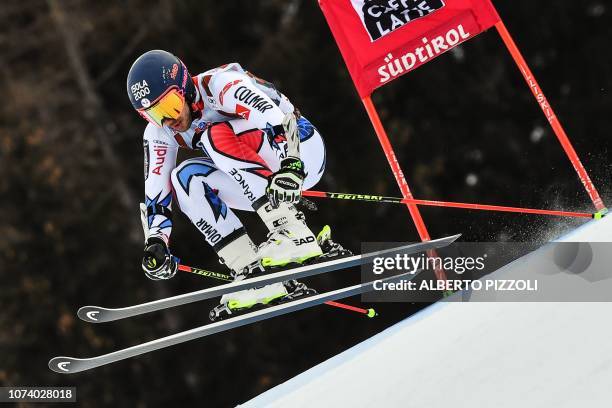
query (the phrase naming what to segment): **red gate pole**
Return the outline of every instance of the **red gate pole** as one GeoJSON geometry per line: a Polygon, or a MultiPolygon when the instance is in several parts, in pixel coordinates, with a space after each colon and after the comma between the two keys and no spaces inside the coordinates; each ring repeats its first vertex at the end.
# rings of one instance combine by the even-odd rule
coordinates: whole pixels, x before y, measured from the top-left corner
{"type": "MultiPolygon", "coordinates": [[[[397,183],[404,198],[414,199],[402,170],[399,165],[398,161],[376,109],[372,102],[371,97],[367,95],[362,101],[374,128],[375,132],[382,147],[385,155],[392,170],[397,183]]],[[[419,210],[417,206],[413,204],[406,204],[412,217],[421,240],[425,241],[430,240],[430,236],[422,218],[419,210]]]]}
{"type": "MultiPolygon", "coordinates": [[[[402,170],[399,165],[398,161],[379,116],[370,96],[361,99],[364,105],[389,164],[393,172],[394,176],[404,198],[410,199],[414,199],[402,170]]],[[[423,220],[417,205],[407,203],[406,205],[409,211],[421,240],[428,241],[431,239],[425,224],[423,220]]],[[[436,268],[435,273],[437,280],[447,280],[445,272],[441,269],[436,268]]],[[[431,256],[435,256],[435,251],[426,251],[431,256]]]]}
{"type": "Polygon", "coordinates": [[[567,156],[571,162],[595,207],[599,211],[604,210],[606,208],[588,174],[580,160],[567,135],[539,85],[518,48],[507,29],[504,23],[500,20],[495,26],[505,45],[512,56],[515,62],[549,122],[554,132],[561,144],[567,156]]]}

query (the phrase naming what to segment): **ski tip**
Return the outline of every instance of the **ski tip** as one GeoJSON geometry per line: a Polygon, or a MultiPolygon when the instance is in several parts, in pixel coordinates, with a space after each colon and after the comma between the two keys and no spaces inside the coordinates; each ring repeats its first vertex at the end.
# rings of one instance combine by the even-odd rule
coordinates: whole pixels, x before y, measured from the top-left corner
{"type": "Polygon", "coordinates": [[[60,374],[70,374],[76,372],[74,362],[75,364],[76,359],[70,357],[61,356],[55,357],[49,360],[48,367],[53,371],[60,374]]]}
{"type": "Polygon", "coordinates": [[[441,247],[449,245],[453,243],[461,237],[463,235],[460,233],[458,234],[446,236],[439,238],[431,239],[427,241],[422,241],[422,243],[426,243],[429,242],[436,246],[441,247]]]}
{"type": "Polygon", "coordinates": [[[104,322],[101,315],[103,308],[95,306],[85,306],[78,309],[77,315],[81,320],[92,323],[99,323],[104,322]]]}
{"type": "Polygon", "coordinates": [[[378,314],[375,310],[376,309],[371,308],[367,310],[367,312],[366,316],[369,318],[373,318],[379,315],[378,314]]]}
{"type": "Polygon", "coordinates": [[[460,238],[463,235],[460,233],[458,234],[456,234],[448,237],[453,241],[450,242],[453,242],[460,238]]]}

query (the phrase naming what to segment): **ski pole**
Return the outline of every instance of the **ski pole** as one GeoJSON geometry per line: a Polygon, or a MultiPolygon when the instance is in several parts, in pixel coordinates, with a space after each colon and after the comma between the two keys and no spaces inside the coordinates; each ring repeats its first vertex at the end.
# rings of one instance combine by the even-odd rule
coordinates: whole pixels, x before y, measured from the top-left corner
{"type": "Polygon", "coordinates": [[[230,282],[234,279],[229,275],[221,273],[198,268],[180,264],[179,263],[178,268],[181,271],[187,272],[215,279],[230,282]]]}
{"type": "Polygon", "coordinates": [[[366,315],[368,318],[372,318],[377,316],[378,314],[373,308],[365,309],[338,302],[333,301],[329,301],[324,303],[327,304],[327,305],[345,309],[351,311],[352,311],[366,315]]]}
{"type": "MultiPolygon", "coordinates": [[[[234,280],[230,275],[198,268],[180,264],[178,266],[178,270],[203,276],[215,279],[230,282],[234,280]]],[[[364,315],[370,318],[376,317],[378,315],[373,308],[365,309],[338,302],[333,301],[329,301],[324,304],[335,307],[359,313],[364,315]]]]}
{"type": "Polygon", "coordinates": [[[483,210],[505,212],[535,214],[584,218],[600,218],[602,214],[598,213],[589,213],[539,209],[515,207],[479,204],[455,202],[450,202],[404,198],[362,194],[341,193],[314,191],[302,191],[302,196],[350,200],[404,204],[413,204],[417,205],[441,207],[462,208],[476,210],[483,210]]]}

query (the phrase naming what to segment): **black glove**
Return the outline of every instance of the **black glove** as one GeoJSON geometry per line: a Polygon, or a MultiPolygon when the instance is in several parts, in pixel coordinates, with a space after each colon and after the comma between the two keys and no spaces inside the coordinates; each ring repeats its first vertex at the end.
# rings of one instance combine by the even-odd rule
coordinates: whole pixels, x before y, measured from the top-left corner
{"type": "Polygon", "coordinates": [[[154,280],[170,279],[174,276],[178,268],[178,263],[176,258],[172,256],[165,241],[157,237],[151,237],[146,241],[142,263],[142,268],[148,278],[154,280]]]}
{"type": "Polygon", "coordinates": [[[297,158],[289,157],[282,160],[280,169],[275,173],[270,176],[268,186],[266,190],[267,195],[272,207],[277,208],[280,202],[298,203],[300,201],[303,182],[305,177],[304,166],[303,162],[297,158]]]}

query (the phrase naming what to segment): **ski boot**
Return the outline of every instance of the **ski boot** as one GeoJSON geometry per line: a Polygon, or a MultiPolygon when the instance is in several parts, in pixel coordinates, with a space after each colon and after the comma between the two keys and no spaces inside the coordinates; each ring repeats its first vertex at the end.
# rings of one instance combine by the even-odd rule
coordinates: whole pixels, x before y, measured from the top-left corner
{"type": "Polygon", "coordinates": [[[265,242],[258,247],[258,251],[262,264],[265,268],[282,267],[291,264],[302,264],[311,259],[319,257],[323,254],[315,236],[305,223],[304,214],[296,210],[293,205],[282,202],[278,208],[273,208],[268,202],[256,211],[270,231],[265,242]]]}
{"type": "Polygon", "coordinates": [[[276,212],[270,207],[266,209],[262,217],[267,226],[271,229],[265,242],[259,245],[257,252],[260,262],[247,265],[237,276],[238,280],[288,269],[305,265],[309,265],[337,258],[347,257],[353,255],[351,251],[346,249],[331,239],[331,228],[326,224],[316,237],[305,224],[303,213],[298,211],[292,206],[282,203],[276,217],[270,217],[276,212]]]}
{"type": "Polygon", "coordinates": [[[257,248],[246,233],[244,233],[217,251],[220,262],[226,265],[229,269],[234,280],[241,280],[245,277],[263,271],[257,252],[257,248]]]}
{"type": "MultiPolygon", "coordinates": [[[[249,310],[296,299],[300,297],[316,294],[316,292],[305,285],[294,280],[286,281],[260,287],[227,294],[222,297],[219,305],[212,310],[209,315],[210,319],[214,321],[249,310]]],[[[256,248],[246,233],[226,245],[217,252],[221,261],[229,268],[235,281],[263,274],[266,270],[262,264],[261,257],[258,253],[256,248]]]]}
{"type": "Polygon", "coordinates": [[[227,294],[222,297],[219,305],[212,309],[209,314],[210,320],[214,322],[225,319],[229,317],[233,317],[265,308],[317,294],[316,290],[307,287],[306,285],[295,280],[290,280],[283,282],[279,282],[258,288],[244,290],[230,294],[227,294]]]}
{"type": "Polygon", "coordinates": [[[305,265],[309,265],[338,258],[348,257],[353,255],[351,251],[343,248],[342,246],[331,239],[331,228],[326,224],[316,237],[317,242],[322,250],[322,255],[307,260],[301,263],[292,263],[281,266],[264,266],[259,258],[256,260],[242,267],[242,269],[236,271],[232,270],[231,274],[235,281],[251,278],[267,274],[305,265]]]}
{"type": "MultiPolygon", "coordinates": [[[[270,231],[266,241],[259,246],[255,255],[247,248],[252,245],[246,234],[243,241],[236,240],[219,252],[219,256],[230,261],[225,263],[232,269],[235,280],[241,280],[291,267],[314,263],[338,257],[351,256],[351,252],[331,240],[331,228],[326,225],[316,238],[304,222],[304,215],[289,204],[281,203],[279,208],[273,209],[268,203],[257,211],[270,231]]],[[[249,289],[224,295],[221,299],[220,304],[211,311],[209,317],[214,321],[245,312],[315,294],[316,291],[295,280],[290,280],[261,287],[249,289]]]]}

